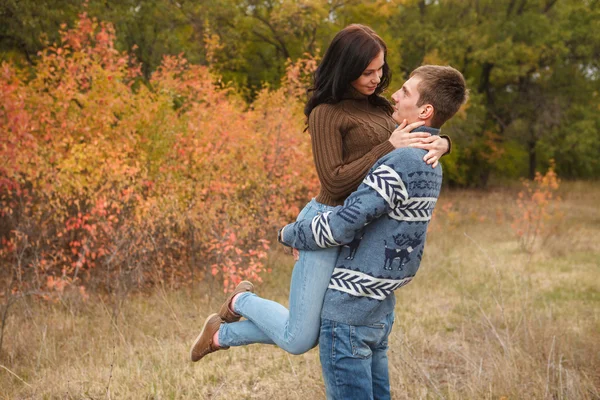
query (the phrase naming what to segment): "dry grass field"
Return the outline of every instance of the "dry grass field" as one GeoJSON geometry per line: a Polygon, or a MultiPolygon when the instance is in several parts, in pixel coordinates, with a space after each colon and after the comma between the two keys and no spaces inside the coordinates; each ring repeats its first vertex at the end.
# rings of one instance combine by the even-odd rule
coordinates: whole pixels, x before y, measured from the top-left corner
{"type": "MultiPolygon", "coordinates": [[[[393,399],[600,399],[600,205],[599,183],[562,183],[559,217],[539,236],[543,240],[528,253],[522,249],[510,225],[516,211],[517,188],[487,191],[446,191],[441,197],[428,241],[423,263],[415,281],[397,291],[396,321],[390,342],[390,371],[393,399]]],[[[325,398],[317,349],[300,356],[291,356],[273,346],[257,345],[218,352],[195,364],[188,361],[188,350],[206,316],[217,309],[224,297],[221,289],[202,284],[179,290],[164,288],[148,295],[132,295],[117,306],[93,296],[85,302],[73,295],[56,304],[39,304],[31,299],[19,301],[8,314],[0,359],[0,398],[7,399],[318,399],[325,398]]],[[[257,289],[258,294],[286,303],[292,260],[276,250],[268,259],[273,271],[257,289]]]]}

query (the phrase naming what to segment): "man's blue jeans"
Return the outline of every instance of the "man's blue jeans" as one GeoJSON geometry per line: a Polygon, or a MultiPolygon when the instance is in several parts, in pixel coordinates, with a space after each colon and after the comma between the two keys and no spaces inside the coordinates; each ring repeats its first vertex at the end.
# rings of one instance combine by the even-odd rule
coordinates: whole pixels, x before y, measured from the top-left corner
{"type": "Polygon", "coordinates": [[[395,315],[391,312],[378,323],[367,325],[349,325],[325,319],[322,320],[319,342],[320,352],[320,357],[328,400],[363,400],[370,399],[381,400],[390,399],[390,390],[387,353],[388,347],[388,337],[391,331],[395,315]]]}
{"type": "MultiPolygon", "coordinates": [[[[300,251],[300,259],[296,262],[292,274],[289,298],[289,310],[276,302],[264,299],[252,293],[242,293],[235,302],[235,311],[248,319],[233,323],[221,325],[219,333],[219,342],[221,346],[240,346],[254,343],[275,344],[287,352],[294,354],[302,354],[316,346],[319,336],[320,318],[323,301],[339,251],[339,246],[316,251],[300,251]]],[[[301,212],[297,219],[311,219],[322,212],[331,211],[333,207],[318,203],[313,199],[301,212]]]]}

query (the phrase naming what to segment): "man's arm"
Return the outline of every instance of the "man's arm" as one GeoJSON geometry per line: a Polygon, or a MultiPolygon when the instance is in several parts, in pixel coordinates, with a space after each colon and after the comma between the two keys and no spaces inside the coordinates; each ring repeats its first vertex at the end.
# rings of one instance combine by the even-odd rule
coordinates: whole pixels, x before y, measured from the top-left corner
{"type": "MultiPolygon", "coordinates": [[[[338,206],[332,211],[320,214],[312,219],[306,219],[297,221],[284,227],[280,239],[282,244],[301,250],[315,250],[347,244],[353,240],[355,236],[363,227],[374,219],[390,212],[406,200],[408,196],[406,186],[397,172],[392,168],[384,163],[369,172],[357,190],[348,197],[342,206],[338,206]]],[[[389,161],[395,159],[398,163],[398,157],[390,157],[389,161]]]]}

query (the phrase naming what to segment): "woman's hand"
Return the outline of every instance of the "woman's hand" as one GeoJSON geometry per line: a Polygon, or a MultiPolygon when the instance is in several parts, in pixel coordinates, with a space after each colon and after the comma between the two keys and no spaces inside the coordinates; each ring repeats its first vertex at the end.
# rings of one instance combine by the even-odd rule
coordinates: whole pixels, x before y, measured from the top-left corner
{"type": "Polygon", "coordinates": [[[438,164],[439,160],[449,149],[449,144],[448,140],[439,136],[435,135],[431,135],[429,138],[425,138],[418,142],[410,144],[409,146],[423,149],[428,150],[428,153],[424,156],[423,160],[428,164],[432,165],[432,168],[435,168],[438,164]]]}
{"type": "Polygon", "coordinates": [[[292,249],[292,254],[294,258],[295,261],[298,261],[299,259],[299,250],[295,248],[292,249]]]}
{"type": "Polygon", "coordinates": [[[424,122],[421,121],[410,124],[407,124],[406,118],[403,121],[392,133],[389,140],[395,148],[410,147],[415,144],[420,143],[423,139],[427,139],[431,137],[431,134],[424,132],[416,132],[412,133],[410,132],[420,126],[424,125],[424,122]]]}

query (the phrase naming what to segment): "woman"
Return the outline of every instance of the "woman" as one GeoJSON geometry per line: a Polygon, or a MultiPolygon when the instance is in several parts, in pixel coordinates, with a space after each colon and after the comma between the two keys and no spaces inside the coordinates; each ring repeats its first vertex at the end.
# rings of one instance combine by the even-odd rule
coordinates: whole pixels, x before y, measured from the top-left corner
{"type": "MultiPolygon", "coordinates": [[[[343,203],[346,197],[355,190],[378,159],[396,148],[414,145],[430,150],[426,157],[427,163],[435,163],[449,148],[449,140],[423,133],[408,133],[422,123],[408,125],[404,122],[399,126],[391,117],[393,109],[388,101],[380,95],[388,86],[391,73],[386,62],[387,48],[382,39],[372,30],[366,26],[354,24],[343,29],[334,38],[315,73],[312,94],[305,107],[315,164],[321,184],[320,193],[299,214],[298,219],[310,219],[343,203]]],[[[339,252],[339,247],[310,252],[301,252],[292,273],[289,302],[289,310],[278,303],[255,296],[251,282],[242,282],[224,303],[219,313],[208,317],[200,334],[192,346],[191,355],[192,361],[197,361],[207,354],[230,347],[256,343],[275,344],[294,355],[304,353],[317,344],[323,299],[339,252]],[[242,315],[247,319],[238,323],[242,315]]]]}

